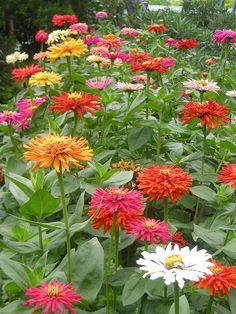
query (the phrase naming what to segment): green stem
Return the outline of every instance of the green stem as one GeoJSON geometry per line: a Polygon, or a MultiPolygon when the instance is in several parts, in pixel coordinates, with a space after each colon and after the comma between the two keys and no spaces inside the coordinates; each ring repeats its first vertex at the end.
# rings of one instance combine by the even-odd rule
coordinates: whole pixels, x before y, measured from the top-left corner
{"type": "Polygon", "coordinates": [[[15,142],[13,135],[11,126],[9,124],[8,126],[10,139],[13,147],[14,152],[16,157],[18,156],[18,150],[16,145],[15,142]]]}
{"type": "Polygon", "coordinates": [[[145,240],[145,251],[149,250],[148,249],[148,242],[149,241],[145,240]]]}
{"type": "Polygon", "coordinates": [[[207,314],[211,314],[212,312],[212,307],[214,300],[214,295],[212,295],[209,300],[209,301],[207,309],[207,314]]]}
{"type": "Polygon", "coordinates": [[[161,131],[162,117],[162,113],[160,113],[159,120],[158,130],[157,139],[157,164],[160,165],[160,161],[161,145],[161,131]]]}
{"type": "Polygon", "coordinates": [[[206,91],[199,91],[200,95],[200,102],[203,102],[204,96],[204,92],[206,91]]]}
{"type": "Polygon", "coordinates": [[[164,303],[167,303],[168,299],[167,292],[167,286],[165,286],[164,289],[164,303]]]}
{"type": "Polygon", "coordinates": [[[174,284],[174,300],[175,310],[175,314],[180,314],[179,309],[179,295],[180,297],[178,282],[175,281],[174,284]]]}
{"type": "Polygon", "coordinates": [[[66,238],[67,256],[68,260],[67,264],[68,268],[68,280],[70,283],[72,279],[71,260],[71,253],[70,234],[70,229],[69,225],[67,208],[65,196],[64,184],[62,171],[62,167],[60,164],[60,171],[57,175],[60,187],[61,197],[62,205],[63,209],[64,225],[65,223],[66,238]]]}
{"type": "Polygon", "coordinates": [[[140,300],[138,302],[137,310],[137,314],[141,314],[142,301],[141,297],[140,300]]]}
{"type": "Polygon", "coordinates": [[[168,222],[168,200],[167,196],[164,200],[164,220],[167,224],[168,222]]]}
{"type": "MultiPolygon", "coordinates": [[[[234,211],[231,217],[230,221],[230,225],[233,225],[234,223],[235,218],[236,214],[236,211],[234,211]]],[[[228,230],[226,236],[224,243],[224,245],[226,245],[228,241],[229,237],[231,233],[231,230],[228,230]]]]}
{"type": "MultiPolygon", "coordinates": [[[[151,73],[149,72],[147,72],[147,76],[146,89],[147,97],[148,95],[148,94],[150,86],[151,73]]],[[[146,111],[146,119],[147,121],[149,116],[148,107],[148,102],[147,100],[146,111]]]]}
{"type": "Polygon", "coordinates": [[[207,130],[205,125],[204,124],[202,131],[203,129],[203,139],[202,154],[203,152],[202,161],[201,172],[202,180],[203,182],[204,168],[205,160],[206,148],[206,144],[207,130]]]}
{"type": "Polygon", "coordinates": [[[39,240],[39,246],[42,252],[44,251],[43,242],[42,231],[42,227],[40,226],[38,226],[38,230],[39,240]]]}
{"type": "Polygon", "coordinates": [[[71,84],[73,87],[73,81],[72,72],[71,57],[69,56],[65,59],[67,59],[67,63],[69,75],[71,84]]]}
{"type": "Polygon", "coordinates": [[[130,104],[131,92],[128,92],[128,96],[127,107],[129,111],[130,108],[130,104]]]}
{"type": "Polygon", "coordinates": [[[78,120],[78,115],[76,111],[74,111],[74,126],[72,132],[72,136],[74,136],[77,128],[78,120]]]}
{"type": "Polygon", "coordinates": [[[115,231],[115,270],[117,271],[119,264],[119,229],[116,233],[115,231]]]}
{"type": "Polygon", "coordinates": [[[216,171],[216,173],[218,173],[222,165],[223,164],[226,157],[228,153],[228,150],[226,150],[220,163],[216,171]]]}
{"type": "Polygon", "coordinates": [[[199,222],[199,212],[200,198],[199,199],[198,197],[195,211],[194,220],[194,224],[196,224],[196,226],[199,222]]]}

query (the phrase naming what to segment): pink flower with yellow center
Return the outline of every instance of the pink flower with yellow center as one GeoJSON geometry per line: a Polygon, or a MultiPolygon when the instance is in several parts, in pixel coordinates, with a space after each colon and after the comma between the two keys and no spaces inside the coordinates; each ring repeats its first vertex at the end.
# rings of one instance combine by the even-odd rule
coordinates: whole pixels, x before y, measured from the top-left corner
{"type": "Polygon", "coordinates": [[[151,242],[152,244],[153,245],[160,242],[166,244],[171,238],[172,237],[168,226],[165,222],[158,220],[142,217],[140,217],[136,219],[128,222],[124,226],[127,234],[137,234],[136,239],[136,240],[141,239],[139,240],[144,241],[151,242]]]}
{"type": "Polygon", "coordinates": [[[126,28],[122,28],[120,32],[122,35],[126,35],[130,37],[135,37],[139,35],[139,31],[137,31],[137,30],[133,28],[125,27],[126,28]]]}
{"type": "Polygon", "coordinates": [[[143,84],[133,83],[128,83],[118,82],[116,85],[117,89],[127,92],[130,92],[140,90],[144,88],[144,85],[143,84]]]}
{"type": "Polygon", "coordinates": [[[183,82],[184,87],[185,87],[190,90],[195,90],[207,92],[206,91],[216,92],[220,90],[220,88],[217,84],[217,83],[213,81],[203,80],[205,79],[199,80],[190,79],[190,80],[183,82]]]}
{"type": "Polygon", "coordinates": [[[59,314],[58,313],[65,314],[65,308],[72,314],[76,314],[76,310],[72,308],[72,303],[80,304],[82,296],[83,295],[75,293],[75,289],[72,287],[72,283],[68,284],[60,283],[58,281],[54,281],[50,283],[42,283],[39,288],[35,287],[27,288],[26,291],[26,296],[31,298],[25,302],[23,306],[34,306],[34,312],[40,309],[44,309],[44,314],[50,314],[48,313],[59,314]]]}
{"type": "Polygon", "coordinates": [[[88,31],[88,25],[85,23],[79,23],[75,24],[70,25],[70,27],[69,28],[75,31],[76,31],[81,34],[86,34],[88,31]]]}
{"type": "Polygon", "coordinates": [[[101,90],[105,89],[108,85],[110,85],[112,81],[110,80],[112,79],[106,78],[105,79],[101,80],[103,79],[97,79],[96,81],[88,80],[86,82],[86,86],[90,88],[96,88],[101,90]]]}
{"type": "Polygon", "coordinates": [[[213,41],[217,43],[221,43],[232,42],[230,43],[236,42],[236,31],[223,29],[223,30],[218,29],[214,31],[213,36],[213,41]]]}

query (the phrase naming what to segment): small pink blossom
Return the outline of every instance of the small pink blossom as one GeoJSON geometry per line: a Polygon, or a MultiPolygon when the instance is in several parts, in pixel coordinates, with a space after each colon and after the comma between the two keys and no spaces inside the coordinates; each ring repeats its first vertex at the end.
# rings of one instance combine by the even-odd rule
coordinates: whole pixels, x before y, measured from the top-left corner
{"type": "Polygon", "coordinates": [[[122,28],[120,32],[122,35],[126,35],[130,37],[135,37],[139,35],[139,33],[136,29],[127,27],[123,28],[122,28]]]}
{"type": "Polygon", "coordinates": [[[87,35],[87,36],[82,38],[83,42],[87,45],[97,44],[99,40],[99,38],[100,37],[96,36],[87,35]]]}
{"type": "Polygon", "coordinates": [[[104,19],[108,17],[108,16],[107,12],[103,11],[100,11],[96,13],[96,18],[99,19],[104,19]]]}
{"type": "Polygon", "coordinates": [[[220,88],[217,84],[217,83],[213,81],[203,80],[195,80],[191,79],[182,83],[187,89],[191,90],[206,91],[216,92],[220,90],[220,88]]]}
{"type": "Polygon", "coordinates": [[[113,60],[118,59],[116,58],[123,60],[121,61],[126,61],[128,56],[126,53],[122,52],[107,52],[103,51],[105,52],[102,51],[100,54],[102,57],[107,58],[111,60],[113,60]]]}
{"type": "Polygon", "coordinates": [[[88,32],[88,25],[85,23],[78,23],[70,25],[70,27],[69,28],[76,31],[81,34],[84,34],[88,32]]]}
{"type": "Polygon", "coordinates": [[[175,46],[173,47],[177,46],[178,42],[178,40],[171,38],[164,40],[164,44],[170,46],[175,46]]]}
{"type": "Polygon", "coordinates": [[[105,89],[108,85],[110,85],[112,81],[110,80],[112,79],[106,78],[104,80],[100,79],[101,80],[97,79],[96,81],[88,80],[86,82],[86,86],[92,88],[96,88],[101,90],[105,89]]]}
{"type": "Polygon", "coordinates": [[[145,74],[143,75],[137,75],[132,77],[132,80],[136,82],[144,82],[144,84],[147,80],[147,75],[145,74]]]}
{"type": "Polygon", "coordinates": [[[235,42],[236,42],[236,31],[223,29],[223,30],[218,29],[213,32],[213,41],[217,43],[235,42]]]}
{"type": "Polygon", "coordinates": [[[40,30],[36,33],[35,38],[36,42],[42,43],[40,42],[46,42],[48,39],[48,35],[49,37],[48,33],[42,30],[40,30]]]}
{"type": "Polygon", "coordinates": [[[116,87],[120,90],[127,92],[130,92],[140,90],[144,88],[144,85],[143,84],[133,83],[128,83],[118,82],[116,85],[116,87]]]}

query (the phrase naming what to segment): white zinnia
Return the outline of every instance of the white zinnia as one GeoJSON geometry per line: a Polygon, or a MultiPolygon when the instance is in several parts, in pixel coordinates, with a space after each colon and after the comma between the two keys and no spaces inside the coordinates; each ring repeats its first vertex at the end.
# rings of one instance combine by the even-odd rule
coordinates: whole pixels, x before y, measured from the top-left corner
{"type": "Polygon", "coordinates": [[[144,85],[142,84],[128,83],[118,82],[116,85],[116,87],[120,90],[129,92],[134,91],[140,90],[144,88],[144,85]]]}
{"type": "Polygon", "coordinates": [[[52,32],[51,32],[48,37],[47,44],[49,45],[56,42],[62,41],[71,34],[71,30],[56,30],[52,32]]]}
{"type": "Polygon", "coordinates": [[[226,95],[233,98],[236,98],[236,90],[230,90],[232,91],[228,91],[227,90],[226,95]]]}
{"type": "Polygon", "coordinates": [[[195,80],[191,79],[182,83],[187,89],[192,90],[194,89],[200,91],[209,91],[216,92],[220,90],[220,88],[217,84],[217,83],[213,81],[203,80],[195,80]]]}
{"type": "Polygon", "coordinates": [[[211,275],[212,273],[208,268],[215,265],[208,261],[212,256],[205,250],[201,250],[197,251],[197,247],[194,247],[191,251],[188,247],[180,248],[176,244],[173,249],[171,242],[165,249],[161,247],[157,247],[155,253],[149,253],[145,251],[142,253],[143,259],[142,258],[137,261],[137,264],[141,265],[140,269],[146,271],[143,277],[150,276],[150,280],[154,280],[158,278],[163,277],[166,285],[170,285],[172,283],[177,282],[179,287],[183,288],[185,280],[189,280],[197,282],[207,274],[211,275]]]}
{"type": "Polygon", "coordinates": [[[20,52],[15,52],[6,56],[6,61],[8,64],[15,63],[18,61],[18,57],[20,54],[20,52]]]}
{"type": "Polygon", "coordinates": [[[27,60],[29,57],[29,55],[27,53],[23,52],[24,53],[20,53],[18,57],[18,60],[21,61],[27,60]]]}

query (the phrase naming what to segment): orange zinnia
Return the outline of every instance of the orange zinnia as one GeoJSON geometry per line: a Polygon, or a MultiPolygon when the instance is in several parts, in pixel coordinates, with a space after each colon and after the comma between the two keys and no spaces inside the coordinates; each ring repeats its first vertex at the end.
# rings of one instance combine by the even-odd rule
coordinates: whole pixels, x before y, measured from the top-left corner
{"type": "Polygon", "coordinates": [[[229,294],[229,289],[236,289],[236,266],[224,266],[219,262],[218,262],[214,260],[210,261],[215,265],[209,268],[211,269],[212,275],[205,274],[205,278],[200,279],[200,280],[197,287],[201,289],[209,289],[210,295],[212,296],[215,292],[220,298],[222,294],[227,295],[229,294]]]}
{"type": "Polygon", "coordinates": [[[153,165],[145,169],[141,172],[138,175],[137,181],[139,182],[138,188],[142,190],[147,194],[150,201],[157,199],[166,199],[169,197],[172,202],[176,202],[180,200],[181,196],[185,195],[189,190],[191,186],[192,180],[191,175],[183,171],[182,169],[175,166],[166,166],[168,165],[158,166],[153,165]]]}
{"type": "Polygon", "coordinates": [[[151,24],[153,25],[149,25],[147,28],[148,31],[151,32],[157,32],[155,33],[159,32],[160,33],[165,32],[167,31],[167,27],[165,25],[161,24],[151,24]]]}
{"type": "Polygon", "coordinates": [[[218,180],[224,183],[225,184],[231,184],[232,189],[233,188],[236,188],[236,164],[226,164],[219,172],[220,176],[218,176],[218,180]]]}
{"type": "Polygon", "coordinates": [[[52,166],[56,169],[57,173],[61,171],[61,167],[64,167],[68,172],[70,171],[68,163],[70,162],[76,167],[81,169],[85,167],[79,163],[79,161],[86,162],[92,159],[93,154],[91,149],[87,147],[88,142],[86,139],[82,138],[79,139],[68,136],[61,136],[54,134],[50,134],[46,136],[37,137],[31,140],[28,144],[24,145],[27,151],[23,154],[26,160],[31,160],[36,161],[32,169],[35,170],[39,168],[48,168],[52,166]]]}
{"type": "Polygon", "coordinates": [[[24,83],[28,78],[37,73],[43,70],[39,65],[36,65],[32,64],[31,66],[27,66],[23,68],[16,68],[12,70],[12,76],[15,80],[16,78],[16,82],[22,81],[24,83]]]}

